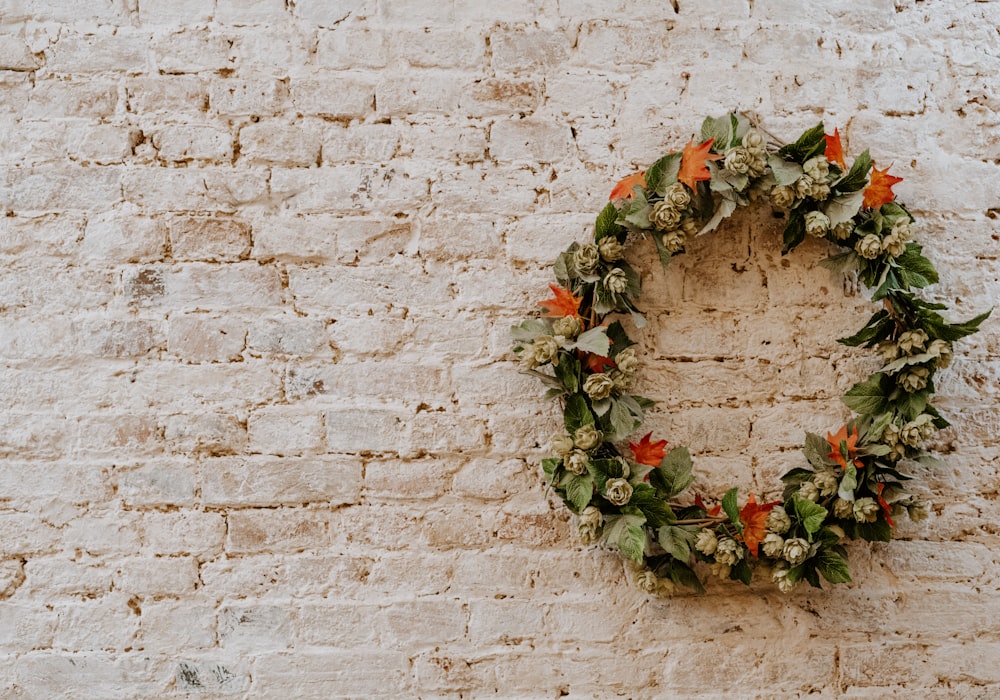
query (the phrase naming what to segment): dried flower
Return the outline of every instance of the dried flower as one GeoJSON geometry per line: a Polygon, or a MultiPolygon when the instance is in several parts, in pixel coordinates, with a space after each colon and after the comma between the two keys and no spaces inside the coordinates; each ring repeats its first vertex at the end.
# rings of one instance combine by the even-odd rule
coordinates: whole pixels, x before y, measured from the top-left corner
{"type": "Polygon", "coordinates": [[[652,209],[650,216],[650,220],[657,229],[667,231],[677,228],[682,218],[682,214],[670,201],[664,200],[655,204],[652,209]]]}
{"type": "Polygon", "coordinates": [[[557,454],[562,457],[564,457],[570,453],[575,445],[572,437],[565,434],[554,436],[551,442],[551,449],[557,454]]]}
{"type": "Polygon", "coordinates": [[[610,503],[617,506],[622,506],[627,504],[631,498],[633,491],[632,485],[625,478],[613,478],[607,480],[605,487],[605,496],[610,503]]]}
{"type": "Polygon", "coordinates": [[[624,253],[623,245],[613,236],[606,236],[598,241],[598,245],[599,254],[602,259],[608,262],[614,262],[622,258],[624,253]]]}
{"type": "Polygon", "coordinates": [[[896,359],[899,355],[899,347],[895,342],[888,340],[879,343],[877,349],[884,362],[889,363],[896,359]]]}
{"type": "Polygon", "coordinates": [[[868,234],[856,243],[855,250],[861,257],[868,259],[873,259],[879,256],[882,252],[881,245],[881,241],[877,235],[873,234],[868,234]]]}
{"type": "Polygon", "coordinates": [[[730,564],[725,564],[721,562],[716,562],[710,565],[711,574],[723,580],[730,578],[731,568],[730,564]]]}
{"type": "Polygon", "coordinates": [[[695,549],[703,554],[710,556],[715,553],[718,545],[718,540],[716,534],[711,529],[703,529],[698,532],[695,544],[695,549]]]}
{"type": "Polygon", "coordinates": [[[950,365],[953,355],[952,345],[948,342],[941,339],[936,339],[930,343],[927,349],[927,353],[937,358],[936,366],[940,368],[945,368],[950,365]]]}
{"type": "Polygon", "coordinates": [[[853,502],[837,497],[833,502],[833,511],[834,517],[842,519],[848,519],[853,517],[853,502]]]}
{"type": "Polygon", "coordinates": [[[916,447],[923,438],[923,432],[921,429],[921,425],[913,421],[905,424],[900,431],[899,441],[902,443],[911,447],[916,447]]]}
{"type": "Polygon", "coordinates": [[[614,359],[619,369],[626,374],[633,374],[638,370],[639,361],[633,345],[620,351],[614,359]]]}
{"type": "Polygon", "coordinates": [[[880,508],[878,503],[873,499],[869,497],[864,497],[854,501],[853,510],[854,519],[859,522],[876,522],[880,508]]]}
{"type": "Polygon", "coordinates": [[[804,499],[815,502],[819,500],[820,494],[819,489],[815,483],[811,481],[805,481],[799,486],[798,494],[804,499]]]}
{"type": "Polygon", "coordinates": [[[662,239],[664,247],[670,254],[675,254],[683,250],[686,243],[686,237],[684,233],[677,231],[663,234],[662,239]]]}
{"type": "Polygon", "coordinates": [[[602,433],[591,424],[587,424],[582,426],[575,431],[573,439],[576,447],[582,450],[588,451],[598,446],[602,440],[602,433]]]}
{"type": "Polygon", "coordinates": [[[735,564],[743,558],[744,554],[742,545],[732,538],[728,537],[723,537],[718,543],[715,555],[715,560],[719,563],[730,566],[735,564]]]}
{"type": "Polygon", "coordinates": [[[573,316],[565,316],[555,320],[553,324],[553,332],[555,336],[560,336],[571,339],[575,338],[582,330],[582,324],[580,320],[573,316]]]}
{"type": "Polygon", "coordinates": [[[666,189],[664,197],[664,201],[669,202],[677,211],[682,212],[687,209],[691,202],[690,192],[687,187],[680,183],[675,183],[666,189]]]}
{"type": "Polygon", "coordinates": [[[579,475],[585,472],[589,462],[589,458],[585,451],[575,449],[565,456],[563,461],[566,470],[574,474],[579,475]]]}
{"type": "Polygon", "coordinates": [[[756,158],[749,148],[742,146],[737,146],[727,151],[725,155],[724,165],[726,169],[734,173],[741,174],[747,174],[751,171],[753,163],[756,158]]]}
{"type": "Polygon", "coordinates": [[[891,230],[891,235],[896,236],[904,242],[909,241],[912,235],[910,221],[903,219],[894,224],[891,230]]]}
{"type": "Polygon", "coordinates": [[[811,211],[805,214],[805,229],[807,234],[816,237],[823,237],[830,229],[830,220],[824,213],[817,211],[811,211]]]}
{"type": "Polygon", "coordinates": [[[790,209],[795,203],[797,197],[795,188],[788,185],[778,185],[771,189],[769,197],[773,206],[782,209],[790,209]]]}
{"type": "Polygon", "coordinates": [[[929,369],[925,367],[915,367],[899,374],[897,380],[900,386],[909,393],[913,393],[926,387],[929,374],[929,369]]]}
{"type": "Polygon", "coordinates": [[[929,504],[925,501],[919,500],[915,500],[906,507],[908,517],[914,522],[920,522],[927,519],[929,516],[929,504]]]}
{"type": "Polygon", "coordinates": [[[589,376],[584,383],[583,388],[586,393],[594,400],[601,400],[609,397],[614,387],[614,382],[606,373],[596,373],[589,376]]]}
{"type": "Polygon", "coordinates": [[[814,482],[822,497],[826,497],[832,495],[838,491],[839,485],[839,478],[834,472],[827,470],[815,472],[814,482]]]}
{"type": "Polygon", "coordinates": [[[762,134],[756,130],[749,130],[744,136],[742,140],[743,145],[747,147],[750,151],[756,155],[760,155],[765,153],[766,140],[762,134]]]}
{"type": "Polygon", "coordinates": [[[784,539],[779,535],[770,531],[765,537],[761,544],[762,550],[765,556],[775,558],[780,557],[783,551],[784,539]]]}
{"type": "Polygon", "coordinates": [[[586,274],[592,273],[598,266],[600,259],[600,255],[598,246],[592,243],[587,243],[580,246],[573,254],[573,263],[579,272],[586,274]]]}
{"type": "Polygon", "coordinates": [[[829,164],[825,156],[816,156],[806,161],[803,165],[803,169],[805,174],[815,181],[824,181],[828,178],[829,172],[829,164]]]}
{"type": "Polygon", "coordinates": [[[637,572],[634,577],[634,583],[638,589],[648,594],[655,594],[659,587],[659,580],[655,573],[646,569],[645,571],[637,572]]]}
{"type": "Polygon", "coordinates": [[[790,570],[787,564],[779,563],[772,571],[771,578],[772,582],[776,583],[779,589],[783,593],[787,593],[794,589],[796,583],[788,579],[788,574],[790,570]]]}
{"type": "Polygon", "coordinates": [[[604,279],[604,285],[608,291],[616,294],[620,294],[626,291],[628,285],[628,281],[625,271],[617,267],[612,269],[604,279]]]}
{"type": "Polygon", "coordinates": [[[779,534],[783,534],[788,531],[791,525],[791,521],[783,506],[777,505],[768,514],[764,524],[769,531],[779,534]]]}
{"type": "Polygon", "coordinates": [[[594,506],[588,506],[578,515],[578,535],[582,543],[586,545],[592,544],[599,538],[603,522],[603,516],[600,510],[594,506]]]}
{"type": "Polygon", "coordinates": [[[785,540],[782,550],[782,557],[793,566],[797,565],[805,561],[809,555],[809,543],[805,540],[801,538],[793,538],[785,540]]]}
{"type": "Polygon", "coordinates": [[[923,350],[928,339],[928,335],[921,329],[917,329],[910,331],[900,334],[897,342],[901,351],[906,354],[917,354],[913,351],[923,350]]]}
{"type": "Polygon", "coordinates": [[[853,221],[845,221],[838,224],[832,228],[832,236],[838,240],[846,240],[853,234],[855,227],[853,221]]]}
{"type": "Polygon", "coordinates": [[[900,257],[906,250],[906,241],[894,233],[892,233],[885,237],[882,242],[883,249],[893,257],[900,257]]]}

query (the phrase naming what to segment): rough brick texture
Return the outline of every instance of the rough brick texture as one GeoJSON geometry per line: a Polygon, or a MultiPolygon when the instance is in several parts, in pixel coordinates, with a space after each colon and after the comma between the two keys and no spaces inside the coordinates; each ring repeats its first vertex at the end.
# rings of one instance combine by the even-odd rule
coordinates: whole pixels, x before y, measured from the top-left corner
{"type": "MultiPolygon", "coordinates": [[[[628,586],[618,556],[575,544],[566,514],[547,497],[537,464],[560,416],[510,361],[507,328],[537,308],[556,252],[584,235],[615,181],[688,140],[703,116],[737,108],[757,113],[769,131],[788,139],[821,118],[906,180],[896,191],[920,218],[917,234],[941,269],[942,283],[931,293],[968,317],[1000,296],[1000,93],[1000,2],[720,0],[88,0],[7,0],[0,4],[0,308],[0,696],[33,698],[660,697],[988,698],[1000,696],[997,489],[1000,423],[1000,326],[990,320],[940,379],[940,407],[956,424],[938,441],[949,466],[918,475],[935,509],[928,524],[902,524],[898,544],[849,547],[856,583],[822,591],[711,583],[707,595],[652,601],[628,586]]],[[[631,256],[646,277],[643,392],[660,402],[647,427],[697,453],[698,491],[718,495],[729,484],[773,494],[778,474],[797,464],[803,431],[835,429],[845,414],[836,397],[874,366],[874,360],[833,342],[867,318],[869,304],[850,281],[816,267],[825,249],[808,244],[782,259],[770,211],[741,213],[663,274],[645,242],[631,256]]]]}

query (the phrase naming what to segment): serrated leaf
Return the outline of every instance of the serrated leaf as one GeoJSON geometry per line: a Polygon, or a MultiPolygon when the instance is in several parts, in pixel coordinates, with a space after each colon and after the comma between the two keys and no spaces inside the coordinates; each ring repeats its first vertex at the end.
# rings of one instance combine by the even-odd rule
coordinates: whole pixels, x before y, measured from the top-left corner
{"type": "Polygon", "coordinates": [[[617,221],[622,222],[633,229],[646,230],[653,228],[652,224],[648,218],[652,208],[648,203],[645,196],[641,192],[636,194],[634,198],[627,203],[620,212],[617,221]]]}
{"type": "Polygon", "coordinates": [[[814,156],[822,154],[825,150],[825,131],[822,122],[803,133],[795,143],[784,146],[778,151],[779,155],[787,157],[797,162],[802,163],[814,156]]]}
{"type": "Polygon", "coordinates": [[[595,242],[605,237],[612,236],[617,236],[619,232],[619,227],[616,222],[620,214],[614,204],[609,202],[599,214],[595,223],[595,233],[594,238],[595,242]]]}
{"type": "Polygon", "coordinates": [[[669,569],[665,572],[675,584],[684,585],[695,590],[697,593],[704,593],[704,588],[694,571],[685,563],[675,560],[667,560],[670,561],[669,569]]]}
{"type": "Polygon", "coordinates": [[[900,414],[904,416],[906,420],[913,420],[922,413],[927,406],[931,393],[928,389],[923,391],[912,393],[904,393],[896,403],[896,407],[900,414]]]}
{"type": "Polygon", "coordinates": [[[858,537],[867,541],[874,541],[889,542],[892,538],[892,530],[888,523],[883,518],[871,523],[857,523],[856,533],[858,537]]]}
{"type": "Polygon", "coordinates": [[[939,277],[930,260],[922,255],[922,246],[914,243],[908,243],[904,253],[896,259],[896,264],[900,267],[900,279],[907,287],[922,288],[939,281],[939,277]]]}
{"type": "Polygon", "coordinates": [[[682,445],[670,451],[661,462],[660,466],[655,470],[661,486],[666,493],[666,498],[671,498],[683,492],[695,480],[692,471],[692,461],[688,449],[682,445]]]}
{"type": "Polygon", "coordinates": [[[829,442],[824,438],[819,435],[813,433],[807,432],[803,452],[807,460],[812,465],[818,469],[827,468],[839,464],[828,456],[831,450],[829,442]]]}
{"type": "Polygon", "coordinates": [[[551,334],[551,329],[546,321],[539,319],[529,319],[516,326],[511,326],[511,334],[516,340],[525,341],[530,341],[541,335],[547,335],[551,334]]]}
{"type": "Polygon", "coordinates": [[[612,405],[608,414],[607,423],[610,429],[609,441],[614,442],[622,440],[630,434],[638,427],[638,423],[621,401],[612,401],[612,405]]]}
{"type": "Polygon", "coordinates": [[[801,209],[796,209],[791,212],[787,223],[783,232],[783,242],[782,255],[786,254],[800,244],[805,238],[806,234],[804,214],[801,209]]]}
{"type": "Polygon", "coordinates": [[[935,356],[927,353],[922,353],[915,355],[902,357],[889,363],[882,367],[879,371],[886,373],[894,373],[903,368],[910,365],[927,363],[935,359],[935,356]]]}
{"type": "Polygon", "coordinates": [[[667,250],[662,241],[662,235],[655,233],[652,235],[660,262],[663,269],[666,270],[674,254],[667,250]]]}
{"type": "Polygon", "coordinates": [[[634,484],[634,490],[629,505],[637,507],[646,516],[648,526],[655,528],[675,522],[677,518],[666,502],[658,496],[654,488],[647,483],[634,484]]]}
{"type": "Polygon", "coordinates": [[[541,463],[544,474],[548,477],[549,484],[551,483],[557,471],[564,461],[558,458],[543,458],[541,463]]]}
{"type": "Polygon", "coordinates": [[[730,579],[742,582],[749,587],[752,579],[752,570],[745,558],[733,565],[730,571],[730,579]]]}
{"type": "Polygon", "coordinates": [[[832,227],[851,220],[859,213],[864,197],[863,189],[858,191],[840,195],[829,199],[825,209],[825,213],[830,220],[830,226],[832,227]]]}
{"type": "Polygon", "coordinates": [[[734,487],[727,491],[722,500],[722,506],[732,524],[739,526],[739,512],[737,502],[737,497],[738,489],[734,487]]]}
{"type": "Polygon", "coordinates": [[[846,561],[841,555],[829,548],[822,548],[817,554],[815,558],[816,562],[816,568],[826,581],[832,584],[843,583],[847,583],[852,581],[848,565],[846,561]]]}
{"type": "Polygon", "coordinates": [[[860,266],[861,258],[853,251],[847,251],[827,258],[819,262],[820,266],[830,270],[835,273],[845,273],[857,270],[860,266]]]}
{"type": "Polygon", "coordinates": [[[564,412],[564,424],[567,431],[571,435],[584,425],[595,425],[594,417],[587,404],[586,400],[580,393],[571,395],[567,400],[564,412]]]}
{"type": "Polygon", "coordinates": [[[581,333],[578,337],[576,341],[571,347],[603,357],[608,357],[610,350],[610,342],[604,326],[599,326],[581,333]]]}
{"type": "Polygon", "coordinates": [[[696,536],[694,532],[682,526],[667,525],[658,529],[658,541],[663,548],[676,559],[685,563],[690,560],[696,536]]]}
{"type": "Polygon", "coordinates": [[[646,171],[646,186],[648,190],[662,196],[671,185],[677,182],[677,176],[680,168],[681,152],[676,152],[663,157],[654,162],[646,171]]]}
{"type": "Polygon", "coordinates": [[[847,407],[859,414],[868,415],[876,415],[884,412],[890,408],[889,397],[894,388],[894,381],[883,373],[874,373],[866,381],[855,384],[841,399],[847,407]]]}
{"type": "Polygon", "coordinates": [[[646,520],[643,515],[609,515],[605,516],[604,538],[606,542],[618,547],[624,556],[638,562],[642,562],[646,543],[646,534],[644,526],[646,520]]]}
{"type": "Polygon", "coordinates": [[[577,475],[570,473],[566,473],[559,484],[565,491],[567,499],[572,503],[577,512],[582,511],[590,502],[593,496],[594,484],[594,480],[592,476],[588,474],[582,475],[577,475]]]}
{"type": "Polygon", "coordinates": [[[711,218],[695,235],[699,236],[714,230],[728,217],[737,209],[737,201],[726,196],[720,197],[720,199],[711,218]]]}
{"type": "Polygon", "coordinates": [[[840,181],[835,184],[837,191],[844,193],[862,190],[868,182],[868,174],[871,169],[871,158],[868,150],[864,150],[855,160],[851,168],[848,172],[840,181]]]}
{"type": "Polygon", "coordinates": [[[795,511],[799,518],[805,530],[810,536],[818,531],[822,526],[827,514],[827,510],[818,504],[795,494],[793,500],[795,511]]]}
{"type": "Polygon", "coordinates": [[[591,408],[595,415],[599,418],[605,415],[610,410],[612,401],[609,397],[605,399],[592,401],[591,408]]]}
{"type": "Polygon", "coordinates": [[[707,117],[703,122],[701,130],[701,140],[704,142],[710,139],[714,139],[715,150],[722,152],[726,150],[731,142],[733,137],[733,131],[732,124],[727,114],[725,117],[716,118],[707,117]]]}
{"type": "Polygon", "coordinates": [[[892,320],[885,310],[878,310],[859,332],[852,336],[838,339],[838,343],[854,347],[861,345],[869,346],[887,337],[893,326],[892,320]]]}
{"type": "Polygon", "coordinates": [[[580,363],[574,356],[566,354],[555,368],[556,376],[567,393],[574,394],[578,392],[580,387],[580,363]]]}
{"type": "Polygon", "coordinates": [[[776,154],[772,154],[768,156],[767,162],[774,176],[775,182],[779,185],[790,185],[795,183],[804,173],[802,166],[798,163],[787,161],[776,154]]]}

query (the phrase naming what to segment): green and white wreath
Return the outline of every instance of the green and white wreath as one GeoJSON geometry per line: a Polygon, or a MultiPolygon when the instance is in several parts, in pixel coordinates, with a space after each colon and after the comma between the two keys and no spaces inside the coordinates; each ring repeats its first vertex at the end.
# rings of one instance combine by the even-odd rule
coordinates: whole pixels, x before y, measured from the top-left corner
{"type": "Polygon", "coordinates": [[[756,569],[788,593],[802,579],[819,588],[821,576],[831,584],[851,581],[844,540],[889,541],[897,518],[905,512],[914,522],[928,517],[928,505],[906,491],[907,471],[915,463],[940,464],[921,446],[948,423],[932,405],[935,374],[950,364],[954,342],[977,331],[989,311],[964,323],[950,323],[941,316],[944,305],[927,301],[914,292],[939,280],[934,267],[911,237],[912,216],[891,191],[900,179],[876,168],[866,150],[847,168],[838,130],[828,136],[821,123],[790,144],[775,143],[740,114],[705,119],[700,138],[617,184],[595,223],[593,240],[570,245],[554,262],[553,298],[540,302],[546,313],[512,328],[521,367],[549,387],[546,396],[561,401],[565,430],[551,441],[554,456],[541,460],[546,480],[576,517],[580,539],[585,545],[603,540],[631,561],[636,585],[647,593],[670,594],[679,584],[703,591],[695,563],[705,562],[717,576],[749,584],[756,569]],[[650,235],[665,268],[693,237],[713,230],[736,209],[761,201],[786,214],[783,254],[810,236],[827,240],[843,249],[822,264],[837,271],[855,271],[880,307],[855,334],[838,342],[874,349],[884,365],[841,397],[855,417],[827,437],[806,432],[803,465],[784,474],[782,499],[759,504],[754,493],[743,499],[732,487],[715,504],[684,494],[694,479],[689,451],[646,436],[628,443],[654,402],[632,393],[640,358],[616,314],[631,314],[637,328],[646,325],[639,310],[640,277],[623,257],[629,241],[650,235]]]}

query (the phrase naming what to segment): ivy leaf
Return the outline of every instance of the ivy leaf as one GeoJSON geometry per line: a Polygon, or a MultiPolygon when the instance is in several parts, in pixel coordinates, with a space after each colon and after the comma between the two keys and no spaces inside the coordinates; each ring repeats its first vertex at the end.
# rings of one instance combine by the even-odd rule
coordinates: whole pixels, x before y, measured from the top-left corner
{"type": "Polygon", "coordinates": [[[589,504],[592,498],[594,489],[594,479],[590,474],[580,475],[580,476],[567,472],[561,481],[559,485],[565,489],[567,499],[571,502],[575,509],[575,512],[580,512],[589,504]]]}
{"type": "Polygon", "coordinates": [[[624,556],[638,562],[642,562],[646,543],[646,534],[644,526],[646,518],[641,515],[624,514],[624,515],[605,515],[604,539],[608,543],[618,547],[624,556]]]}
{"type": "Polygon", "coordinates": [[[739,512],[737,504],[737,497],[738,489],[735,486],[727,491],[722,500],[722,506],[730,521],[734,525],[739,525],[739,512]]]}
{"type": "Polygon", "coordinates": [[[852,582],[847,562],[843,556],[831,548],[824,547],[816,554],[816,567],[820,574],[831,584],[844,583],[852,582]]]}
{"type": "Polygon", "coordinates": [[[811,536],[821,528],[827,515],[827,510],[818,504],[795,494],[793,496],[794,508],[807,533],[811,536]]]}
{"type": "Polygon", "coordinates": [[[892,379],[883,373],[874,373],[867,381],[855,384],[841,399],[847,407],[859,414],[868,415],[876,415],[884,412],[890,408],[889,397],[895,387],[892,379]]]}
{"type": "Polygon", "coordinates": [[[595,425],[594,417],[583,395],[576,393],[568,398],[564,412],[564,424],[568,433],[573,434],[581,427],[585,425],[595,425]]]}
{"type": "Polygon", "coordinates": [[[690,561],[692,551],[696,538],[696,532],[684,526],[667,525],[658,529],[658,542],[664,549],[676,559],[685,563],[690,561]]]}

